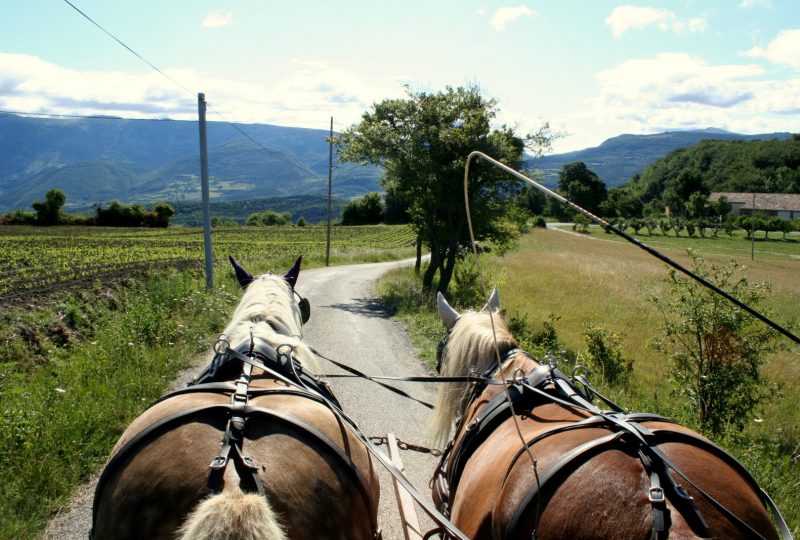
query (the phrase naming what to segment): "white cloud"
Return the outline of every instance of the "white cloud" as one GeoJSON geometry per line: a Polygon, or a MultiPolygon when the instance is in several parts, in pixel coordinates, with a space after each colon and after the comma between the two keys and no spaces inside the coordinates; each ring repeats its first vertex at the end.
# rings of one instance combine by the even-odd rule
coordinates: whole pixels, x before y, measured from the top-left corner
{"type": "Polygon", "coordinates": [[[210,28],[214,29],[224,27],[232,26],[233,22],[233,12],[231,11],[224,13],[213,11],[207,14],[202,23],[202,28],[210,28]]]}
{"type": "MultiPolygon", "coordinates": [[[[289,72],[280,80],[246,81],[215,78],[193,70],[164,70],[166,74],[187,88],[202,90],[212,108],[209,112],[209,120],[224,120],[213,113],[220,112],[227,121],[277,124],[304,127],[325,127],[332,114],[339,126],[355,123],[374,102],[404,95],[402,84],[397,78],[370,80],[325,62],[301,59],[292,62],[289,72]]],[[[168,118],[194,121],[197,117],[197,94],[183,89],[157,72],[87,71],[66,69],[32,55],[0,53],[0,110],[50,114],[109,115],[131,118],[168,118]]]]}
{"type": "Polygon", "coordinates": [[[698,57],[682,53],[664,53],[650,58],[632,59],[595,75],[598,93],[575,111],[562,117],[550,118],[554,125],[564,125],[571,135],[556,148],[560,151],[596,146],[606,138],[624,133],[654,133],[673,130],[715,127],[742,133],[764,133],[776,131],[796,131],[800,116],[800,77],[784,80],[772,79],[770,73],[756,64],[711,64],[698,57]]]}
{"type": "Polygon", "coordinates": [[[738,8],[748,9],[760,7],[767,8],[773,8],[771,0],[741,0],[738,8]]]}
{"type": "Polygon", "coordinates": [[[793,29],[780,32],[776,38],[770,42],[766,48],[759,47],[755,47],[744,54],[750,57],[762,57],[774,63],[778,64],[787,65],[794,68],[800,68],[800,29],[793,29]]]}
{"type": "Polygon", "coordinates": [[[701,18],[692,18],[686,22],[682,21],[672,12],[668,10],[649,7],[642,7],[629,5],[617,6],[605,20],[606,25],[610,27],[614,37],[619,37],[633,29],[642,29],[653,25],[663,31],[673,31],[679,33],[687,31],[692,32],[701,32],[706,30],[708,26],[706,21],[701,18]]]}
{"type": "Polygon", "coordinates": [[[537,15],[537,12],[525,6],[517,6],[515,7],[502,7],[496,10],[490,19],[490,25],[496,30],[500,32],[504,31],[509,24],[518,20],[523,17],[532,17],[537,15]]]}

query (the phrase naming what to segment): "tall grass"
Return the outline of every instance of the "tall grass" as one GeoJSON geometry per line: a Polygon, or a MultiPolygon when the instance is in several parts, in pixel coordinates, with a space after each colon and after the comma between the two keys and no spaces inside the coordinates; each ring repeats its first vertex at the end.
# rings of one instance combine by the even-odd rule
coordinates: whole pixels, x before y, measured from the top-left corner
{"type": "Polygon", "coordinates": [[[210,335],[220,331],[238,296],[231,283],[220,282],[215,290],[207,293],[199,275],[173,272],[129,280],[116,288],[100,287],[79,297],[68,297],[45,310],[5,312],[2,322],[5,338],[0,348],[0,468],[4,480],[0,485],[0,538],[34,538],[54,510],[67,499],[73,487],[85,481],[101,466],[119,435],[135,415],[164,392],[178,370],[186,365],[187,359],[208,347],[210,335]]]}
{"type": "MultiPolygon", "coordinates": [[[[613,241],[603,232],[590,236],[554,231],[536,230],[521,238],[517,249],[501,258],[486,256],[481,265],[493,276],[488,279],[489,287],[499,283],[501,303],[508,317],[528,320],[534,333],[545,330],[545,323],[552,320],[559,341],[572,353],[585,351],[584,324],[592,323],[622,335],[622,352],[635,362],[630,385],[607,389],[612,397],[631,410],[646,410],[666,415],[695,428],[695,421],[678,400],[669,380],[667,360],[649,346],[650,339],[660,334],[661,315],[646,297],[664,293],[667,266],[631,245],[613,241]]],[[[740,432],[730,431],[717,441],[745,464],[774,498],[796,534],[800,531],[800,415],[796,405],[800,397],[800,347],[789,345],[770,356],[763,369],[764,379],[780,388],[780,393],[762,408],[758,419],[740,432]]],[[[747,265],[746,274],[751,282],[767,280],[773,285],[773,293],[766,304],[773,312],[773,318],[785,325],[800,318],[800,261],[791,257],[800,253],[800,244],[794,244],[780,257],[750,259],[748,250],[737,261],[747,265]]],[[[410,296],[407,292],[420,289],[409,270],[395,272],[383,280],[379,289],[397,308],[397,313],[432,365],[436,341],[445,331],[436,317],[432,299],[416,293],[410,296]]],[[[680,250],[664,249],[666,255],[689,267],[690,261],[685,250],[701,244],[707,261],[722,265],[732,259],[730,249],[723,249],[723,254],[708,253],[712,240],[705,241],[679,238],[680,250]]],[[[482,300],[459,308],[480,309],[482,300]]]]}
{"type": "MultiPolygon", "coordinates": [[[[199,352],[208,350],[229,319],[241,294],[227,261],[216,270],[214,288],[207,292],[204,277],[197,271],[164,270],[137,275],[111,285],[96,283],[93,288],[23,302],[19,309],[5,305],[0,312],[0,477],[0,539],[37,538],[50,516],[67,502],[74,489],[99,471],[120,434],[138,414],[168,389],[179,370],[189,365],[199,352]]],[[[332,265],[393,260],[413,256],[414,247],[366,248],[356,243],[350,248],[335,245],[330,257],[332,265]]],[[[245,258],[247,267],[253,274],[290,268],[297,251],[309,246],[288,243],[279,250],[255,251],[245,258]]],[[[314,249],[304,255],[303,268],[324,265],[324,250],[314,249]]],[[[251,245],[230,248],[237,257],[251,245]]],[[[348,228],[348,234],[358,236],[359,228],[348,228]]]]}

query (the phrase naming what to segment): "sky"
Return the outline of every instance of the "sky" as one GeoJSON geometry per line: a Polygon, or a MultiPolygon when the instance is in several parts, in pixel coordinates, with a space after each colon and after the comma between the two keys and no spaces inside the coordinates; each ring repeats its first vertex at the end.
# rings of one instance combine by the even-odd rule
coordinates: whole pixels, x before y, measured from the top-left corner
{"type": "Polygon", "coordinates": [[[498,103],[497,123],[512,126],[520,134],[536,131],[545,121],[563,136],[554,143],[554,154],[596,146],[613,136],[711,127],[749,134],[800,130],[800,0],[689,0],[626,2],[601,0],[407,0],[403,2],[376,0],[69,0],[5,1],[0,22],[0,111],[76,115],[109,115],[133,118],[197,119],[197,93],[205,93],[211,120],[329,129],[331,116],[337,132],[353,125],[379,101],[405,97],[407,91],[439,92],[447,87],[476,86],[498,103]],[[79,13],[76,7],[133,51],[135,55],[79,13]]]}

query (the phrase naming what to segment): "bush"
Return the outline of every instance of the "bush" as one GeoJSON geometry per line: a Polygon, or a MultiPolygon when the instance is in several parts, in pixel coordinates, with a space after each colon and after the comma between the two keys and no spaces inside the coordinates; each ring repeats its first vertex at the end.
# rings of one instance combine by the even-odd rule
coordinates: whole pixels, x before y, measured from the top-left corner
{"type": "MultiPolygon", "coordinates": [[[[650,298],[664,316],[664,337],[653,341],[653,346],[672,361],[670,377],[696,414],[701,427],[715,434],[722,433],[729,425],[741,429],[753,414],[754,408],[772,394],[760,378],[760,369],[766,354],[774,349],[772,342],[774,332],[742,310],[714,292],[671,269],[667,282],[668,288],[664,295],[650,298]]],[[[746,304],[754,307],[765,298],[769,291],[768,283],[751,286],[744,277],[734,280],[733,275],[743,270],[735,261],[723,267],[706,266],[702,258],[689,252],[694,261],[693,272],[711,282],[746,304]]]]}
{"type": "Polygon", "coordinates": [[[599,373],[605,384],[614,385],[618,383],[627,384],[630,380],[633,370],[633,361],[624,357],[621,351],[622,340],[621,335],[610,331],[591,323],[585,323],[583,334],[587,348],[585,352],[579,355],[578,361],[586,364],[591,371],[599,373]]]}
{"type": "Polygon", "coordinates": [[[382,222],[385,206],[378,192],[366,193],[363,197],[350,200],[343,208],[342,219],[342,225],[360,225],[377,224],[382,222]]]}
{"type": "Polygon", "coordinates": [[[246,221],[246,226],[264,226],[287,225],[291,224],[291,212],[282,212],[280,213],[269,210],[262,212],[254,213],[249,216],[246,221]]]}

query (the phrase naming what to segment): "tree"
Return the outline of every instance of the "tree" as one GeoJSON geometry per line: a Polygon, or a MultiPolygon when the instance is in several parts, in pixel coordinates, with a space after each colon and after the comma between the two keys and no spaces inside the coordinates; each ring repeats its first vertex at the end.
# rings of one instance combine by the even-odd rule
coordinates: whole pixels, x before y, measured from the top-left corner
{"type": "Polygon", "coordinates": [[[684,170],[673,180],[669,182],[663,194],[663,201],[665,206],[669,207],[672,215],[684,215],[687,211],[686,203],[694,192],[700,192],[708,196],[709,190],[704,186],[702,176],[694,170],[684,170]]]}
{"type": "Polygon", "coordinates": [[[368,193],[361,197],[348,201],[343,208],[342,217],[342,225],[357,225],[376,224],[382,222],[385,206],[378,192],[368,193]]]}
{"type": "MultiPolygon", "coordinates": [[[[381,186],[400,200],[407,202],[411,226],[431,251],[430,263],[423,276],[423,289],[432,290],[435,274],[439,274],[438,291],[447,292],[456,263],[470,247],[463,189],[465,162],[471,151],[479,150],[516,169],[521,165],[524,147],[540,153],[549,146],[553,136],[547,123],[536,133],[522,138],[507,126],[491,128],[497,112],[495,100],[483,96],[477,87],[448,88],[437,93],[407,91],[406,99],[383,100],[364,114],[360,123],[350,127],[335,139],[341,161],[379,164],[385,168],[381,186]]],[[[516,230],[500,219],[508,206],[502,200],[520,189],[518,180],[479,160],[473,165],[469,181],[470,210],[476,240],[502,242],[516,230]]]]}
{"type": "MultiPolygon", "coordinates": [[[[665,294],[651,297],[652,301],[664,316],[664,337],[653,342],[656,349],[672,360],[670,375],[680,393],[687,397],[696,414],[701,427],[714,433],[720,433],[727,426],[743,427],[753,413],[754,408],[768,396],[769,392],[761,381],[759,369],[767,352],[771,351],[774,332],[726,299],[671,269],[667,282],[668,288],[665,294]]],[[[746,304],[754,307],[763,300],[769,291],[769,284],[750,285],[745,278],[734,279],[734,275],[743,269],[734,262],[722,267],[706,265],[702,258],[690,253],[694,261],[692,270],[746,304]]]]}
{"type": "Polygon", "coordinates": [[[146,224],[151,227],[161,228],[165,228],[169,226],[169,222],[171,218],[175,213],[174,208],[165,202],[159,202],[154,207],[152,211],[147,213],[145,220],[146,224]]]}
{"type": "Polygon", "coordinates": [[[291,222],[291,212],[278,212],[267,210],[268,211],[254,213],[249,216],[246,221],[246,225],[251,226],[262,226],[289,225],[291,222]]]}
{"type": "Polygon", "coordinates": [[[62,209],[66,200],[66,195],[59,189],[54,188],[47,192],[44,201],[36,201],[31,205],[36,212],[36,223],[42,225],[57,225],[63,221],[63,213],[62,209]]]}
{"type": "Polygon", "coordinates": [[[606,186],[593,171],[589,170],[583,162],[575,162],[564,165],[559,174],[558,188],[561,194],[570,201],[594,214],[599,213],[600,205],[607,199],[607,191],[606,186]]]}

